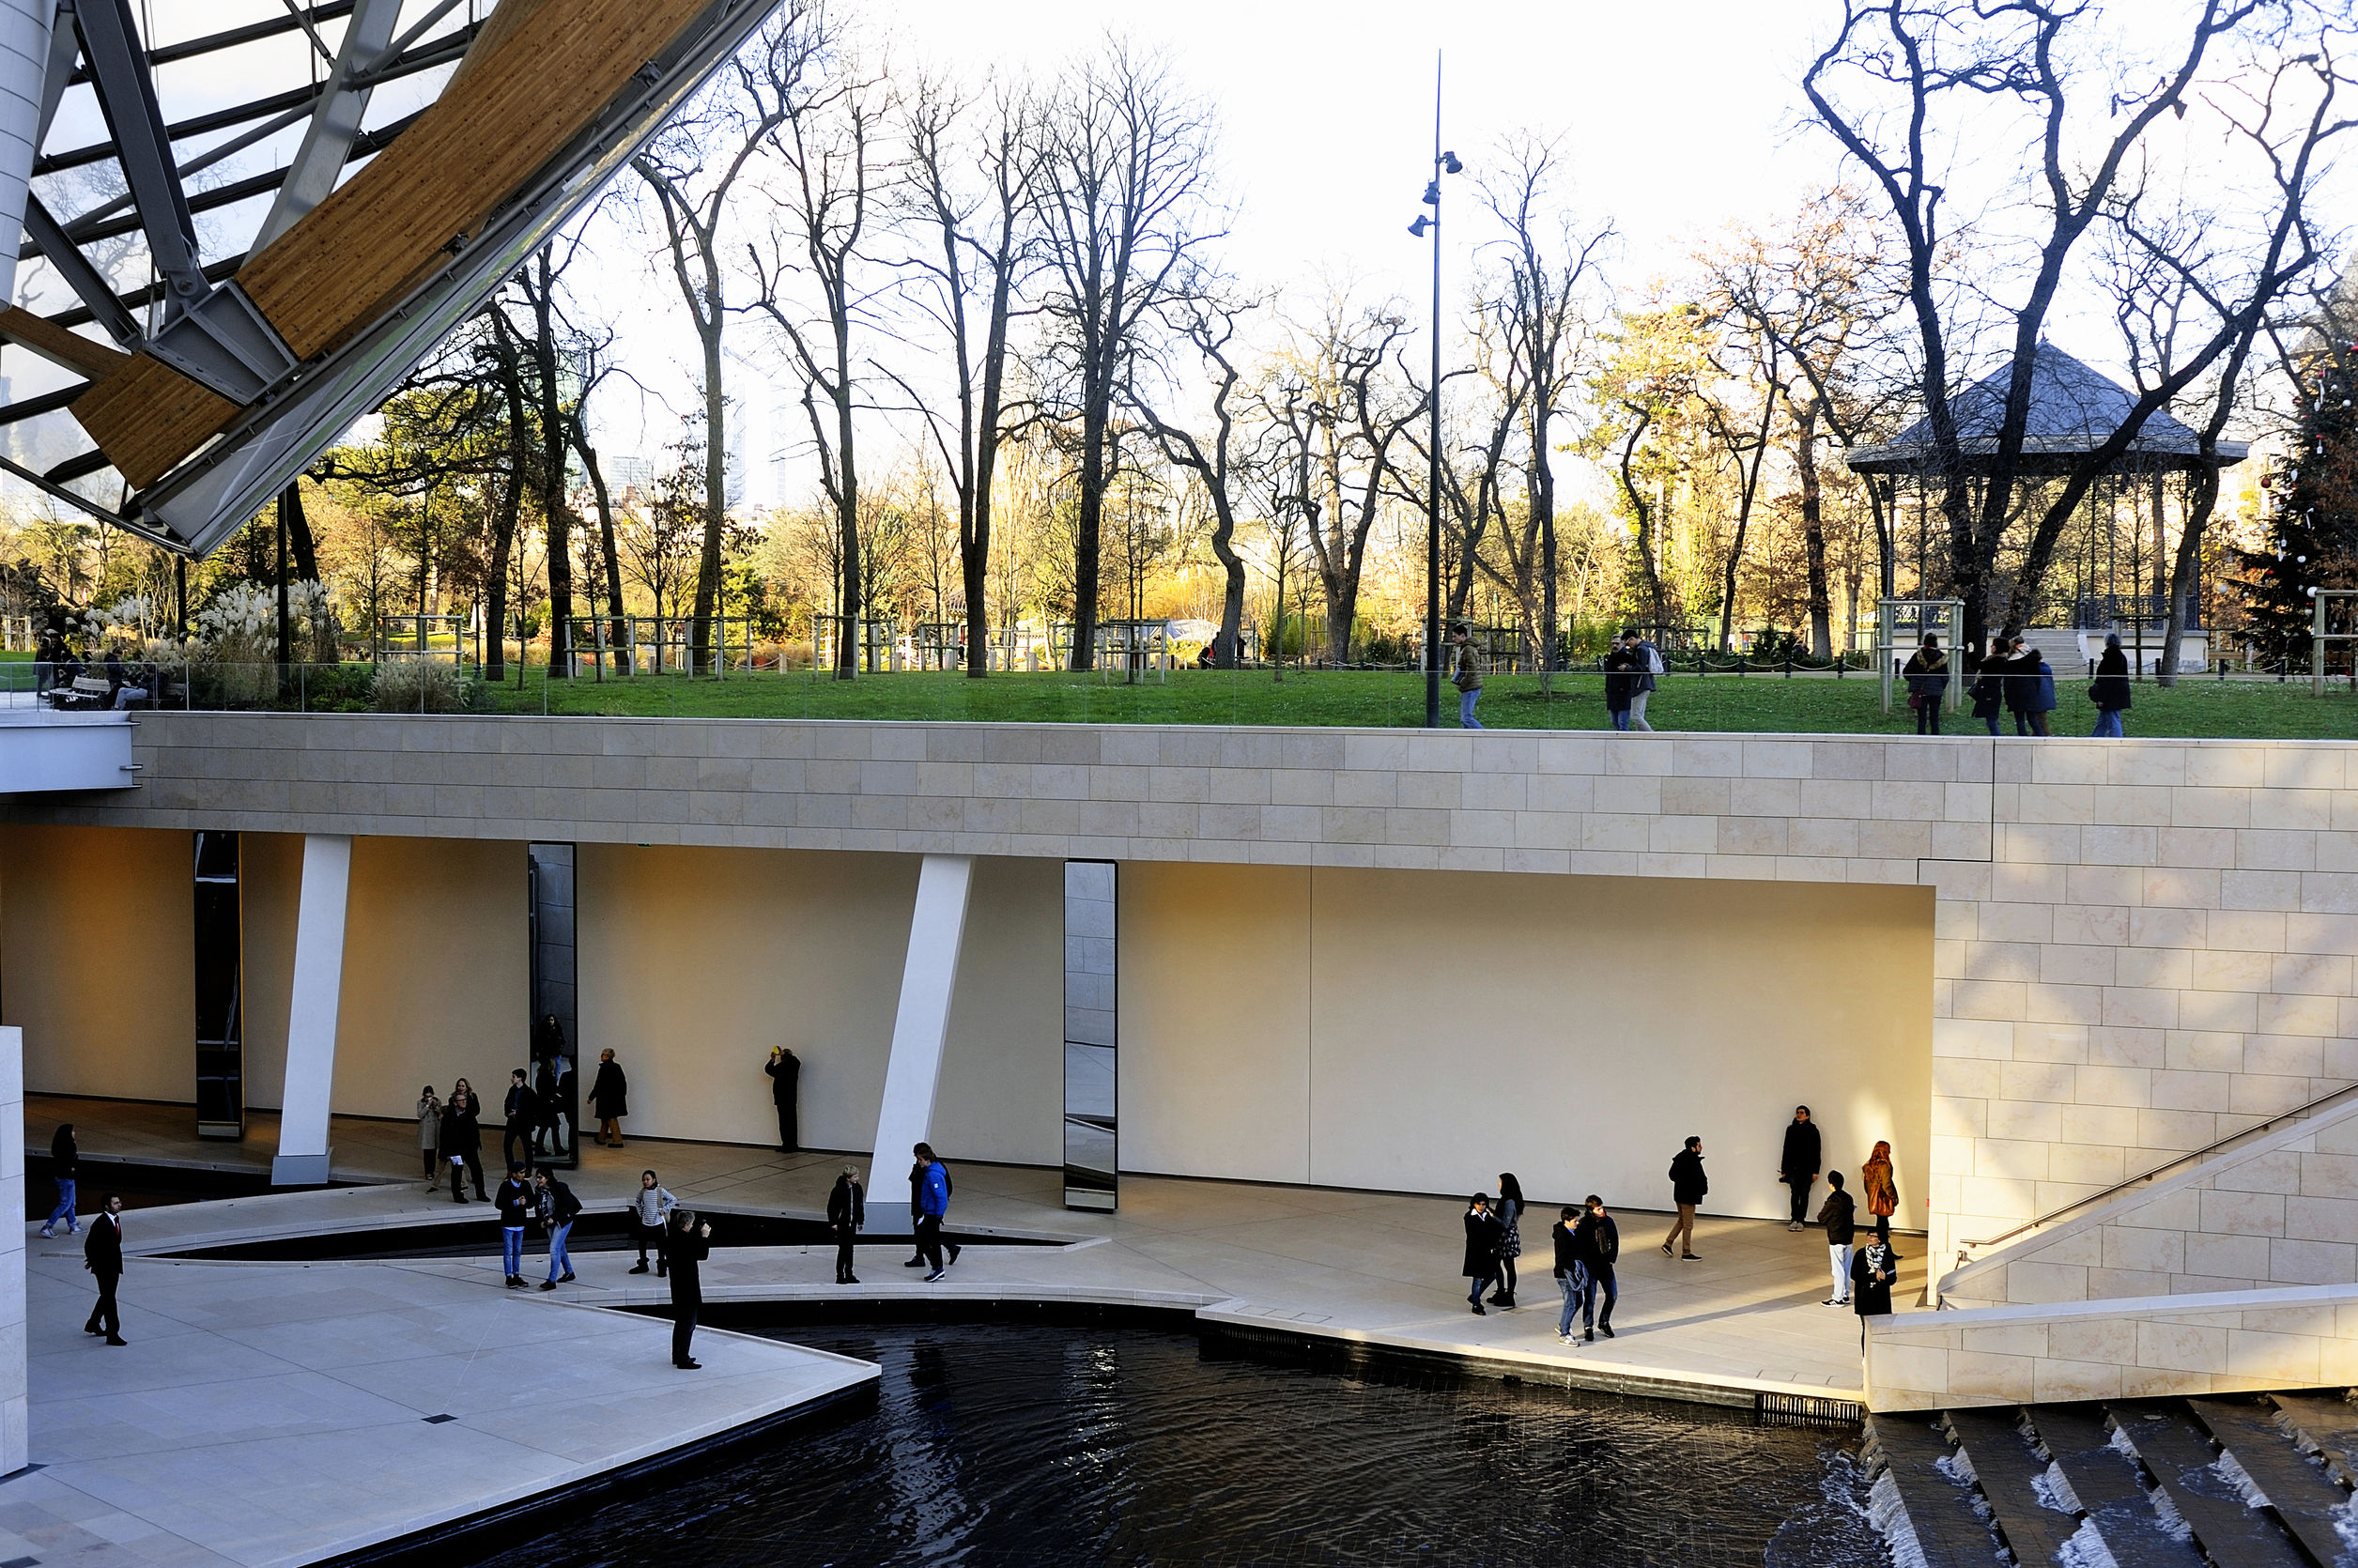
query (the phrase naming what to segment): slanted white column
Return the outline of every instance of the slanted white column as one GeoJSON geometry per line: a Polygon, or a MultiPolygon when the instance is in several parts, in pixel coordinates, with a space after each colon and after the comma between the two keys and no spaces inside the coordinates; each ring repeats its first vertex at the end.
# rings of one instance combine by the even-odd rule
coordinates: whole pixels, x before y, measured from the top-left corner
{"type": "Polygon", "coordinates": [[[891,1214],[902,1165],[915,1143],[929,1139],[971,880],[972,857],[928,854],[922,863],[870,1175],[870,1190],[891,1214]]]}
{"type": "Polygon", "coordinates": [[[286,1047],[280,1145],[272,1168],[273,1186],[326,1185],[331,1171],[330,1114],[339,1010],[352,840],[347,836],[310,835],[305,838],[286,1047]]]}
{"type": "MultiPolygon", "coordinates": [[[[0,1225],[0,1476],[11,1474],[29,1464],[26,1339],[27,1320],[25,1262],[26,1224],[0,1225]]],[[[23,1215],[25,1196],[22,1029],[18,1026],[0,1027],[0,1205],[12,1206],[0,1210],[11,1216],[23,1215]]]]}

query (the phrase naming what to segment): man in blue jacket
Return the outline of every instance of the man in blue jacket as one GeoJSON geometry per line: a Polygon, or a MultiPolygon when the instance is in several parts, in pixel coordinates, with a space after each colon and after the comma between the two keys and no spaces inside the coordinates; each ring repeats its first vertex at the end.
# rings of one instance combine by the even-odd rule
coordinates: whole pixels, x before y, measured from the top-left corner
{"type": "Polygon", "coordinates": [[[939,1282],[946,1274],[941,1230],[949,1197],[949,1187],[946,1169],[927,1143],[914,1145],[914,1154],[920,1167],[916,1241],[917,1249],[929,1267],[926,1283],[939,1282]]]}

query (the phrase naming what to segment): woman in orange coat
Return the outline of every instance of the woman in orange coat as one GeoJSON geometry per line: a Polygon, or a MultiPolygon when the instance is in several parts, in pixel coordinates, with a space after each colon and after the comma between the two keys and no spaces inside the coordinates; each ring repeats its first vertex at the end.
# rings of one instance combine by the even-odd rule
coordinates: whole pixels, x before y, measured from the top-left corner
{"type": "Polygon", "coordinates": [[[1860,1172],[1861,1187],[1870,1213],[1874,1217],[1877,1238],[1888,1244],[1891,1219],[1897,1208],[1897,1194],[1888,1141],[1878,1141],[1860,1172]]]}

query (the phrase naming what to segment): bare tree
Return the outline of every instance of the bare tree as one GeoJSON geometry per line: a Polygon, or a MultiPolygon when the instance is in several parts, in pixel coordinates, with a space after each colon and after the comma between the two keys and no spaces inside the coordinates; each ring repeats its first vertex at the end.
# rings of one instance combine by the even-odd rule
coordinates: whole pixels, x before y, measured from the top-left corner
{"type": "Polygon", "coordinates": [[[966,606],[966,674],[979,679],[989,673],[989,589],[994,480],[1007,426],[1007,382],[1017,287],[1035,259],[1034,189],[1041,150],[1037,104],[1022,86],[996,85],[981,106],[966,101],[940,77],[919,76],[899,106],[911,167],[903,194],[910,224],[931,241],[912,261],[920,277],[917,307],[949,344],[957,408],[955,427],[903,380],[900,383],[931,427],[943,454],[958,501],[961,567],[966,606]],[[970,190],[959,165],[970,161],[982,189],[970,190]],[[978,113],[988,117],[968,132],[961,123],[978,113]]]}
{"type": "Polygon", "coordinates": [[[1521,384],[1525,424],[1525,537],[1517,559],[1518,577],[1526,584],[1537,577],[1541,669],[1550,673],[1558,668],[1557,597],[1561,573],[1556,530],[1556,490],[1551,457],[1556,442],[1554,427],[1578,382],[1588,321],[1590,278],[1597,254],[1613,234],[1610,225],[1584,234],[1554,204],[1552,185],[1562,161],[1557,143],[1527,134],[1510,137],[1503,149],[1500,174],[1483,182],[1483,198],[1506,231],[1504,288],[1494,305],[1515,369],[1509,378],[1521,384]]]}
{"type": "Polygon", "coordinates": [[[1182,308],[1182,332],[1197,352],[1212,388],[1209,446],[1194,433],[1161,417],[1133,380],[1124,392],[1145,425],[1156,438],[1167,461],[1192,472],[1213,514],[1208,542],[1223,573],[1222,611],[1214,646],[1215,666],[1223,669],[1237,668],[1245,591],[1245,563],[1236,546],[1237,504],[1241,476],[1235,453],[1239,420],[1231,405],[1242,375],[1231,347],[1241,308],[1218,302],[1209,286],[1191,289],[1182,308]]]}
{"type": "MultiPolygon", "coordinates": [[[[2104,72],[2073,50],[2100,25],[2091,7],[2033,0],[1842,0],[1842,24],[1802,78],[1815,116],[1866,172],[1890,207],[1906,251],[1909,303],[1918,326],[1919,376],[1953,591],[1965,603],[1965,637],[1977,644],[1988,632],[2000,544],[2017,506],[2036,351],[2075,249],[2139,164],[2149,133],[2165,115],[2183,115],[2212,46],[2275,20],[2286,8],[2273,0],[2204,0],[2172,55],[2146,85],[2131,82],[2129,66],[2104,72]],[[1935,149],[1949,142],[1938,114],[1950,103],[1990,100],[2020,109],[2031,130],[2022,154],[2037,193],[2028,284],[2010,315],[2006,396],[1989,453],[1977,453],[1970,483],[1951,396],[1962,344],[1935,286],[1936,263],[1946,243],[1942,204],[1955,172],[1934,166],[1935,149]],[[2107,101],[2108,130],[2090,144],[2073,115],[2092,91],[2107,101]]],[[[2140,395],[2109,439],[2076,459],[2046,498],[2014,586],[2013,604],[2027,605],[2071,511],[2134,440],[2148,418],[2226,353],[2236,334],[2227,327],[2140,395]]],[[[2282,249],[2274,244],[2249,302],[2261,310],[2285,281],[2275,275],[2282,249]]],[[[2295,156],[2305,185],[2308,147],[2295,156]]],[[[2010,156],[1984,144],[1977,157],[2010,156]]]]}
{"type": "Polygon", "coordinates": [[[747,247],[760,289],[757,302],[784,338],[803,383],[802,397],[820,466],[821,484],[837,517],[844,582],[840,603],[846,628],[836,639],[835,679],[852,679],[857,667],[851,625],[865,609],[860,547],[861,500],[855,416],[859,393],[854,365],[853,332],[867,305],[854,276],[869,223],[875,152],[885,126],[886,100],[879,79],[863,76],[855,61],[833,59],[813,91],[783,94],[785,111],[767,137],[782,169],[770,192],[775,207],[768,258],[747,247]],[[781,298],[790,270],[805,271],[816,294],[814,321],[781,298]]]}
{"type": "Polygon", "coordinates": [[[1108,437],[1124,375],[1166,302],[1188,275],[1190,258],[1216,236],[1202,226],[1208,204],[1212,129],[1209,106],[1182,93],[1165,58],[1114,37],[1070,69],[1045,107],[1038,180],[1045,253],[1056,284],[1045,305],[1055,328],[1048,357],[1058,411],[1078,426],[1072,669],[1092,668],[1097,623],[1102,516],[1113,464],[1108,437]]]}
{"type": "Polygon", "coordinates": [[[693,668],[702,669],[711,658],[712,623],[720,595],[726,504],[726,416],[722,348],[728,304],[725,223],[734,211],[731,197],[740,178],[807,90],[805,76],[828,30],[825,15],[809,0],[787,0],[783,8],[734,59],[701,107],[674,123],[632,162],[656,199],[674,277],[701,347],[705,513],[689,647],[693,668]]]}

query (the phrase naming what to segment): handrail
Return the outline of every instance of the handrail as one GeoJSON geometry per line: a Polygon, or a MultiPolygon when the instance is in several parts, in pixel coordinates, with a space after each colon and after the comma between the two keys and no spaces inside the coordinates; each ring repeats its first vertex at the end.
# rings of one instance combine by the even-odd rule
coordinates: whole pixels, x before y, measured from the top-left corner
{"type": "Polygon", "coordinates": [[[2358,1084],[2347,1084],[2296,1107],[2227,1135],[2203,1147],[2180,1156],[2095,1193],[2084,1196],[1990,1238],[1959,1241],[1956,1266],[1961,1268],[1974,1260],[1967,1256],[1969,1249],[1991,1247],[2033,1232],[2077,1209],[2099,1204],[2139,1185],[2149,1183],[2178,1168],[2198,1162],[2227,1145],[2311,1113],[2335,1100],[2358,1092],[2358,1084]]]}

